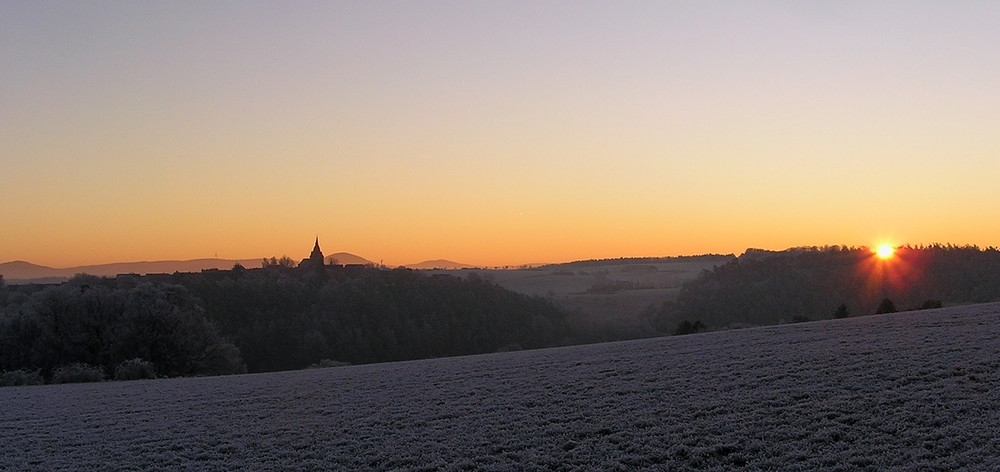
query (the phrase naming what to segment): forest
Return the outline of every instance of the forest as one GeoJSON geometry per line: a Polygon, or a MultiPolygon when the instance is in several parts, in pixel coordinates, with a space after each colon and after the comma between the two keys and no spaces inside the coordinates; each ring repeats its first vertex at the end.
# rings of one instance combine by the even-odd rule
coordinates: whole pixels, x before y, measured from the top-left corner
{"type": "MultiPolygon", "coordinates": [[[[123,275],[113,278],[79,275],[59,285],[0,285],[0,385],[261,372],[474,354],[574,344],[586,339],[567,323],[567,314],[549,299],[512,292],[473,272],[460,276],[403,269],[326,265],[303,267],[266,261],[260,268],[149,275],[123,275]]],[[[645,337],[845,317],[1000,300],[1000,250],[970,246],[935,245],[897,248],[892,257],[880,258],[867,248],[838,246],[797,248],[781,251],[749,250],[684,283],[676,298],[650,307],[650,327],[645,337]]]]}
{"type": "Polygon", "coordinates": [[[278,265],[253,270],[237,266],[233,270],[108,278],[79,275],[61,285],[0,286],[0,371],[18,374],[7,383],[76,381],[72,376],[111,377],[181,376],[286,370],[314,366],[416,359],[543,347],[567,343],[570,335],[562,312],[542,298],[520,295],[474,277],[433,276],[407,269],[383,270],[374,268],[327,266],[306,270],[278,265]]]}
{"type": "Polygon", "coordinates": [[[664,332],[679,330],[682,324],[700,322],[710,330],[874,314],[880,312],[926,308],[939,306],[1000,301],[1000,251],[993,247],[982,249],[975,246],[932,245],[898,247],[890,258],[881,259],[868,248],[837,246],[797,248],[782,251],[748,250],[742,255],[684,284],[676,300],[664,303],[657,314],[657,327],[664,332]]]}

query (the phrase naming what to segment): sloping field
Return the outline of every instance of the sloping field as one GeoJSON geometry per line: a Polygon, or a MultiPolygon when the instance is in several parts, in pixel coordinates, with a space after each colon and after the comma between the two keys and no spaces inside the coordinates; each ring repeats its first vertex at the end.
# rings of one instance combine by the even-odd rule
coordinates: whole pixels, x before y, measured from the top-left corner
{"type": "Polygon", "coordinates": [[[257,375],[0,389],[0,470],[672,470],[997,470],[1000,464],[1000,303],[629,342],[456,358],[257,375]]]}
{"type": "Polygon", "coordinates": [[[648,313],[660,308],[664,302],[675,300],[683,284],[698,277],[705,270],[709,270],[730,260],[725,256],[705,256],[688,259],[664,259],[659,262],[609,261],[597,261],[592,265],[577,266],[581,263],[572,263],[528,269],[504,270],[438,270],[431,273],[466,277],[473,273],[509,290],[529,295],[545,297],[567,311],[567,322],[585,339],[622,339],[649,336],[652,330],[649,326],[648,313]]]}

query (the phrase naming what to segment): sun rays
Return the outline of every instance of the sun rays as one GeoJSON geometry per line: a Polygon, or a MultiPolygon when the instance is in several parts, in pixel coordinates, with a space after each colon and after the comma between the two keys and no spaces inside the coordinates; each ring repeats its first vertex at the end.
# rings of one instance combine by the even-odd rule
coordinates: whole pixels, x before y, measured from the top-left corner
{"type": "Polygon", "coordinates": [[[890,258],[895,255],[896,248],[888,244],[882,244],[877,247],[874,252],[879,259],[885,260],[890,258]]]}

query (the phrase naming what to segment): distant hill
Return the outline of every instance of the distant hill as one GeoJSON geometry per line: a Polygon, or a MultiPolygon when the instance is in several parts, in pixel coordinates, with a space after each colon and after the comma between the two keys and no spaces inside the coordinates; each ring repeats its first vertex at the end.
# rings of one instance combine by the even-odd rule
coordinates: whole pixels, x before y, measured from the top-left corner
{"type": "Polygon", "coordinates": [[[474,268],[475,266],[442,259],[435,260],[429,260],[414,264],[409,264],[400,266],[413,269],[457,269],[474,268]]]}
{"type": "Polygon", "coordinates": [[[55,268],[38,265],[23,261],[16,261],[0,263],[0,273],[8,283],[17,283],[21,281],[31,281],[42,279],[47,282],[57,282],[81,273],[99,276],[112,276],[131,273],[140,274],[184,272],[198,272],[208,269],[229,269],[238,263],[246,267],[259,267],[262,259],[240,259],[236,260],[228,259],[209,258],[183,261],[149,261],[116,263],[70,267],[66,268],[55,268]]]}
{"type": "Polygon", "coordinates": [[[30,279],[50,277],[62,277],[62,269],[56,269],[49,267],[34,264],[24,261],[10,261],[12,262],[0,263],[0,273],[8,282],[15,279],[30,279]]]}
{"type": "MultiPolygon", "coordinates": [[[[129,262],[56,268],[34,264],[24,261],[16,261],[0,263],[0,273],[7,283],[38,282],[45,283],[58,283],[82,273],[98,276],[114,276],[120,274],[139,274],[189,272],[198,272],[208,269],[229,269],[238,263],[248,268],[260,267],[262,258],[246,259],[230,259],[207,258],[182,261],[177,260],[129,262]]],[[[693,260],[728,259],[734,256],[705,255],[699,256],[628,258],[580,261],[558,264],[525,264],[517,268],[542,267],[551,269],[558,268],[578,268],[607,266],[640,263],[663,263],[693,260]]],[[[412,264],[405,264],[400,267],[425,270],[438,269],[447,270],[479,268],[476,266],[444,259],[435,259],[412,264]]],[[[334,263],[342,265],[379,265],[375,262],[349,252],[339,252],[325,256],[327,263],[334,263]]]]}
{"type": "Polygon", "coordinates": [[[701,261],[715,262],[724,263],[736,257],[732,254],[706,254],[702,255],[680,256],[650,257],[626,257],[610,259],[599,259],[574,261],[562,263],[542,265],[541,267],[549,269],[562,268],[585,268],[628,265],[643,264],[656,264],[701,261]]]}
{"type": "MultiPolygon", "coordinates": [[[[205,258],[207,259],[128,262],[80,266],[64,268],[56,268],[34,264],[24,261],[13,261],[0,264],[0,273],[6,282],[15,284],[24,282],[57,283],[65,281],[77,274],[84,273],[97,276],[115,276],[119,274],[145,274],[187,272],[198,272],[209,269],[230,269],[237,263],[247,268],[259,268],[263,258],[243,259],[231,259],[205,258]]],[[[375,263],[367,259],[347,252],[339,252],[326,257],[327,262],[335,261],[339,264],[355,264],[366,265],[375,263]]]]}
{"type": "Polygon", "coordinates": [[[356,264],[361,265],[375,264],[374,262],[351,253],[343,252],[338,252],[338,253],[327,255],[326,260],[329,265],[335,263],[341,265],[352,265],[356,264]]]}

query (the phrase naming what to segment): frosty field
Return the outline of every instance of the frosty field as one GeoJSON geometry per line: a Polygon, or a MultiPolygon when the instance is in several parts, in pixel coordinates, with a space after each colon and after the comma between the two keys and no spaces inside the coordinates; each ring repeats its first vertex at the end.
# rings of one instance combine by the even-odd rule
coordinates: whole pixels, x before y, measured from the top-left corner
{"type": "Polygon", "coordinates": [[[1000,462],[1000,303],[657,339],[454,358],[255,375],[4,388],[0,390],[0,470],[811,470],[996,470],[1000,462]]]}

